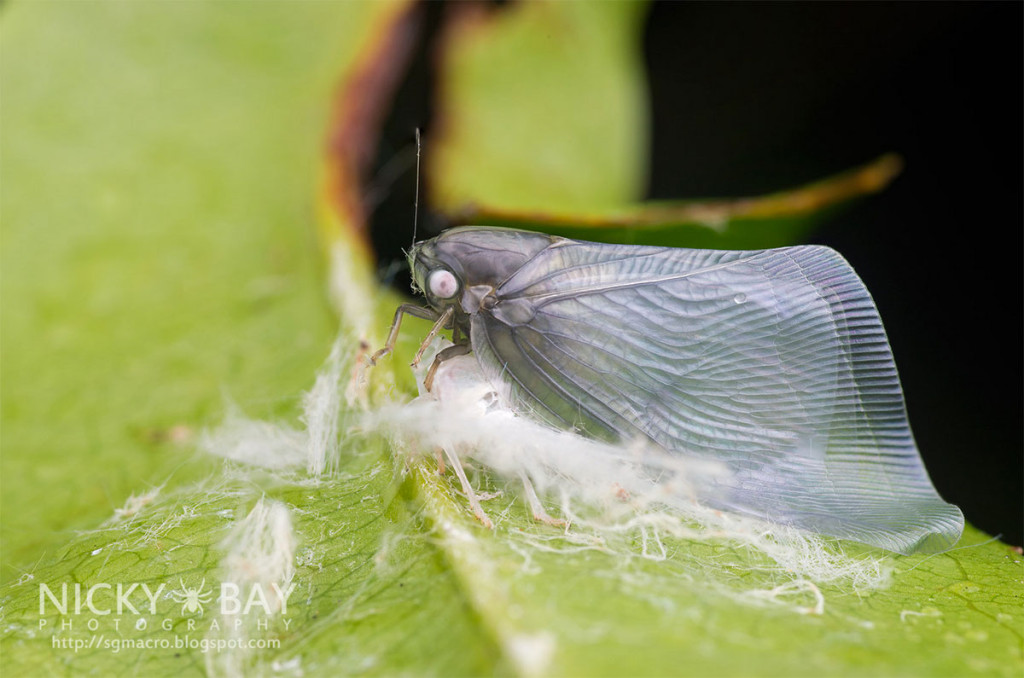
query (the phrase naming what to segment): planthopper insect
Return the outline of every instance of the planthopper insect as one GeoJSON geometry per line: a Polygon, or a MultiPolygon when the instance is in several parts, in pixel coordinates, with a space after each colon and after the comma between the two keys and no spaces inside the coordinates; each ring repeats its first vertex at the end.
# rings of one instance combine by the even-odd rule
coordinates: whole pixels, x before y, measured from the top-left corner
{"type": "Polygon", "coordinates": [[[440,361],[472,352],[489,382],[512,410],[555,427],[609,442],[643,441],[668,451],[723,463],[730,472],[702,497],[715,507],[903,553],[941,551],[955,544],[964,528],[961,511],[940,498],[927,475],[910,430],[897,371],[879,314],[863,282],[838,252],[816,245],[754,251],[722,251],[589,243],[527,231],[492,227],[459,227],[415,245],[409,256],[415,284],[430,306],[400,306],[385,345],[370,362],[391,351],[405,313],[436,321],[416,360],[439,330],[451,329],[454,344],[439,354],[428,372],[427,388],[440,361]]]}

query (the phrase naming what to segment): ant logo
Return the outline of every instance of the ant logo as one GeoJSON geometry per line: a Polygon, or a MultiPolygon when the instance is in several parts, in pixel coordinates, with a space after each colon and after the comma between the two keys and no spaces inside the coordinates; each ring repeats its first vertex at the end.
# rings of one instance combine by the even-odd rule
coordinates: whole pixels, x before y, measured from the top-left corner
{"type": "Polygon", "coordinates": [[[208,591],[203,591],[205,584],[205,577],[199,586],[194,588],[186,587],[182,579],[178,579],[181,584],[181,589],[169,592],[169,596],[177,602],[182,603],[181,615],[183,615],[187,612],[194,615],[197,611],[201,617],[204,612],[203,605],[211,602],[212,598],[212,589],[208,591]]]}

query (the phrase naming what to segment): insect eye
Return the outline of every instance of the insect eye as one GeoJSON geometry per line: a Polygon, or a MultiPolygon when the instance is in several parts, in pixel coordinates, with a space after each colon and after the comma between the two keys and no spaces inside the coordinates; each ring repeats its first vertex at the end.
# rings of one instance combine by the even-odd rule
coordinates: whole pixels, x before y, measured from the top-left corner
{"type": "Polygon", "coordinates": [[[457,279],[453,273],[445,269],[436,269],[430,273],[427,282],[427,287],[430,294],[439,299],[449,299],[453,297],[457,294],[459,288],[459,284],[457,279]]]}

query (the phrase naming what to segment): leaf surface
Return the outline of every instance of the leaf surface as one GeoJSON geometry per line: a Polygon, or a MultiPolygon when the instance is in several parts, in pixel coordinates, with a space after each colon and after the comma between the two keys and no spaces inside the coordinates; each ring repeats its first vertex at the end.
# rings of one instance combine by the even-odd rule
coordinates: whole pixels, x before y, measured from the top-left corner
{"type": "MultiPolygon", "coordinates": [[[[195,451],[203,430],[220,424],[228,401],[267,420],[295,419],[300,399],[335,337],[336,320],[323,298],[324,273],[313,239],[316,173],[332,90],[340,73],[349,72],[393,18],[396,5],[361,3],[265,3],[239,8],[183,3],[54,2],[13,4],[0,17],[5,126],[3,159],[3,506],[2,673],[6,676],[72,675],[339,674],[416,672],[428,654],[435,674],[487,673],[497,660],[491,640],[480,632],[442,555],[423,533],[380,446],[350,446],[343,469],[319,485],[217,460],[195,451]],[[252,636],[281,643],[277,651],[204,651],[199,644],[231,639],[210,626],[219,619],[216,587],[231,577],[227,539],[261,503],[283,508],[295,533],[293,605],[252,636]],[[213,599],[201,614],[168,595],[187,587],[213,599]],[[105,584],[136,587],[119,615],[114,594],[105,584]],[[69,588],[65,615],[40,590],[44,583],[61,599],[62,584],[69,588]],[[141,585],[165,586],[151,615],[141,585]],[[82,586],[80,614],[73,605],[75,584],[82,586]],[[136,640],[170,646],[129,647],[136,640]],[[84,596],[94,590],[92,612],[84,596]]],[[[352,238],[353,262],[367,255],[352,238]]]]}
{"type": "Polygon", "coordinates": [[[883,189],[900,172],[902,161],[891,154],[844,173],[765,196],[643,203],[647,167],[648,117],[640,42],[645,3],[602,3],[596,8],[573,3],[522,2],[489,13],[472,6],[462,7],[450,24],[440,51],[439,128],[427,141],[428,183],[434,204],[452,223],[519,227],[582,240],[703,248],[752,249],[781,246],[801,241],[825,217],[846,202],[883,189]]]}

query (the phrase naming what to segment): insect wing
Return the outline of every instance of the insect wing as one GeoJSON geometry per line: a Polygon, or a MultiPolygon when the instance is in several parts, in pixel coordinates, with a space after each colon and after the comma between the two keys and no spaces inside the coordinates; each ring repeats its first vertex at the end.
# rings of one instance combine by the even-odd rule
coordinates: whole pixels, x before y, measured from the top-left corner
{"type": "Polygon", "coordinates": [[[964,526],[960,510],[940,499],[928,478],[910,431],[896,368],[878,312],[863,284],[843,257],[825,247],[807,246],[748,252],[620,246],[562,240],[532,258],[498,288],[498,304],[473,316],[471,341],[483,370],[515,407],[561,428],[574,428],[604,439],[647,439],[673,452],[724,461],[732,471],[729,480],[705,490],[704,501],[780,522],[901,552],[942,550],[956,543],[964,526]]]}

